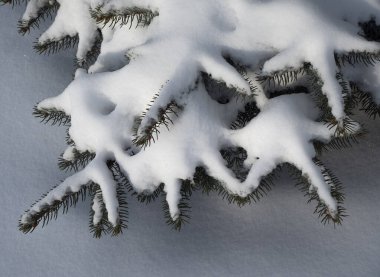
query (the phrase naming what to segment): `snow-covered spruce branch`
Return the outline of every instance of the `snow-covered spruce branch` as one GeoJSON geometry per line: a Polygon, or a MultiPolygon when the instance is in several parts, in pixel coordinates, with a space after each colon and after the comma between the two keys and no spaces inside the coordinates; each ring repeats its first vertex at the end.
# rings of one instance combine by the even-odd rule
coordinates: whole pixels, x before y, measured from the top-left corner
{"type": "Polygon", "coordinates": [[[18,30],[20,34],[24,35],[30,32],[30,30],[35,28],[39,28],[40,23],[47,18],[53,19],[53,17],[56,13],[59,7],[59,3],[54,0],[30,0],[28,7],[28,11],[23,18],[19,20],[18,25],[18,30]]]}
{"type": "Polygon", "coordinates": [[[145,8],[133,7],[126,8],[121,10],[117,10],[109,9],[104,12],[102,10],[102,6],[98,6],[90,11],[92,18],[94,18],[97,24],[103,24],[103,26],[109,25],[109,27],[114,28],[118,25],[120,26],[129,25],[130,29],[133,25],[134,21],[136,20],[135,26],[145,26],[149,25],[155,16],[158,16],[158,13],[145,8]]]}
{"type": "MultiPolygon", "coordinates": [[[[67,149],[60,159],[60,168],[74,173],[34,204],[20,219],[20,229],[25,232],[31,231],[41,222],[47,222],[58,210],[75,204],[81,195],[90,194],[92,198],[90,228],[96,238],[106,233],[118,234],[126,227],[127,215],[126,197],[133,196],[146,204],[163,196],[166,221],[178,230],[190,219],[190,198],[193,191],[212,192],[239,206],[257,201],[272,189],[274,176],[279,169],[286,168],[294,175],[298,185],[311,201],[316,201],[316,212],[324,222],[341,223],[344,215],[342,186],[334,175],[318,160],[321,150],[338,149],[356,143],[366,130],[351,118],[357,105],[374,117],[379,114],[379,43],[380,4],[372,0],[322,0],[318,1],[292,0],[257,1],[237,0],[138,0],[55,0],[29,0],[20,24],[23,34],[51,14],[51,4],[58,10],[51,26],[37,39],[36,48],[39,53],[53,53],[69,47],[77,47],[76,59],[78,67],[73,81],[59,96],[43,100],[37,106],[34,114],[43,121],[68,126],[67,149]]],[[[20,1],[1,0],[1,3],[15,4],[20,1]]]]}

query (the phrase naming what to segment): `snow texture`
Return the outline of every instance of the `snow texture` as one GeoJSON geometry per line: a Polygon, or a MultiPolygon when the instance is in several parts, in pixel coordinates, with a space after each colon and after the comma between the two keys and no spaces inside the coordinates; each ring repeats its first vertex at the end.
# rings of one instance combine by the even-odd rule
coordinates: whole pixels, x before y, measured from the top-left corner
{"type": "MultiPolygon", "coordinates": [[[[2,276],[130,276],[303,276],[351,276],[374,277],[380,274],[378,259],[380,255],[380,203],[378,199],[380,192],[379,172],[380,147],[378,121],[366,120],[366,116],[361,114],[357,119],[365,122],[370,135],[357,146],[338,152],[331,152],[324,156],[324,160],[345,185],[346,205],[350,215],[341,227],[323,226],[316,217],[311,215],[313,207],[305,203],[305,198],[293,187],[293,182],[283,176],[271,193],[258,204],[240,208],[228,204],[214,194],[207,196],[196,193],[192,198],[193,207],[191,223],[179,233],[170,231],[162,219],[162,211],[158,202],[148,206],[130,199],[130,227],[125,235],[115,238],[107,237],[97,241],[88,233],[88,201],[54,223],[27,236],[17,231],[17,219],[25,204],[39,197],[41,192],[49,189],[54,182],[67,176],[56,168],[56,156],[63,151],[64,133],[62,129],[44,126],[31,116],[32,106],[41,99],[57,95],[71,80],[72,54],[66,53],[47,58],[36,55],[31,47],[34,36],[23,38],[16,33],[15,13],[21,16],[22,10],[18,8],[1,7],[0,12],[0,75],[3,81],[0,95],[1,119],[0,123],[1,135],[0,145],[1,149],[0,172],[2,176],[0,244],[0,267],[2,276]]],[[[342,6],[350,12],[350,5],[342,6]]]]}

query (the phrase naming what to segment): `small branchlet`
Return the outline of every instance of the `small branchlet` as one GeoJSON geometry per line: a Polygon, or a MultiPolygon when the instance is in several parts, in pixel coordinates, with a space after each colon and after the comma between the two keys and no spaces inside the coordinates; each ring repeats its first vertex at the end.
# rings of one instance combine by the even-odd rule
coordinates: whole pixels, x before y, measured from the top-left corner
{"type": "Polygon", "coordinates": [[[133,22],[136,21],[136,27],[140,26],[144,27],[149,25],[152,21],[155,16],[159,14],[148,9],[136,7],[128,8],[121,10],[110,10],[103,12],[102,10],[102,6],[99,6],[94,9],[90,10],[91,17],[95,20],[97,24],[103,24],[103,26],[108,26],[114,29],[118,25],[121,27],[129,24],[129,28],[133,27],[133,22]]]}
{"type": "Polygon", "coordinates": [[[45,108],[38,109],[36,105],[33,110],[33,115],[38,118],[42,120],[40,121],[46,124],[50,122],[52,126],[58,124],[59,126],[63,125],[64,126],[70,126],[71,120],[70,116],[68,116],[65,112],[57,110],[58,109],[43,109],[45,108]]]}
{"type": "Polygon", "coordinates": [[[109,231],[110,232],[112,236],[116,236],[122,233],[124,229],[127,229],[128,227],[127,225],[129,213],[128,212],[128,205],[127,200],[126,193],[123,186],[119,184],[117,184],[116,193],[119,206],[118,209],[118,221],[116,225],[111,227],[109,231]]]}
{"type": "MultiPolygon", "coordinates": [[[[95,200],[100,209],[96,212],[100,212],[100,219],[94,224],[94,219],[95,211],[91,209],[90,214],[89,227],[91,232],[95,238],[99,238],[103,235],[107,234],[111,234],[112,236],[116,236],[122,233],[124,229],[127,229],[128,215],[129,217],[128,209],[128,205],[126,197],[126,193],[124,187],[122,183],[117,182],[116,189],[116,195],[118,203],[118,216],[117,223],[118,224],[114,225],[108,221],[108,214],[103,198],[101,189],[99,185],[93,186],[91,191],[92,201],[92,206],[95,200]]],[[[108,161],[107,165],[109,169],[113,175],[114,179],[117,180],[117,170],[119,167],[116,162],[112,161],[108,161]]]]}
{"type": "Polygon", "coordinates": [[[39,28],[40,26],[41,21],[43,21],[49,18],[52,19],[53,17],[56,13],[59,8],[59,3],[55,1],[50,1],[46,3],[46,6],[42,7],[38,12],[36,16],[31,18],[28,20],[19,20],[18,25],[18,31],[21,35],[25,35],[25,34],[30,32],[30,30],[35,28],[39,28]]]}
{"type": "Polygon", "coordinates": [[[380,104],[377,104],[374,100],[371,94],[362,90],[354,83],[350,83],[350,84],[352,91],[353,98],[356,105],[360,105],[360,110],[364,111],[370,117],[374,119],[376,119],[376,117],[380,117],[380,104]]]}
{"type": "Polygon", "coordinates": [[[297,182],[296,185],[304,194],[308,199],[308,203],[316,200],[317,204],[314,213],[318,214],[318,216],[323,224],[329,223],[333,223],[335,228],[336,224],[341,225],[343,218],[347,216],[345,208],[342,206],[344,201],[344,196],[343,189],[342,185],[336,176],[333,175],[331,171],[326,168],[318,159],[314,159],[314,163],[319,167],[324,178],[325,183],[330,187],[330,192],[332,197],[337,203],[337,210],[333,211],[321,200],[316,190],[310,182],[308,177],[303,174],[300,170],[291,164],[287,164],[292,178],[297,182]]]}
{"type": "Polygon", "coordinates": [[[350,51],[352,52],[344,53],[339,53],[341,54],[335,53],[334,55],[337,66],[340,67],[344,66],[348,64],[352,66],[354,66],[357,64],[363,64],[366,66],[372,66],[376,64],[376,63],[380,61],[380,52],[356,51],[350,51]]]}
{"type": "Polygon", "coordinates": [[[70,146],[75,147],[75,143],[71,137],[70,136],[69,130],[71,129],[67,128],[66,127],[65,136],[65,140],[67,145],[70,146]]]}
{"type": "Polygon", "coordinates": [[[342,137],[333,137],[330,142],[326,143],[325,143],[318,141],[314,141],[313,143],[315,150],[318,155],[322,155],[323,151],[335,150],[339,150],[343,148],[348,148],[353,146],[354,145],[359,143],[360,139],[362,139],[367,133],[366,129],[361,128],[361,129],[353,134],[346,135],[342,137]]]}
{"type": "MultiPolygon", "coordinates": [[[[150,108],[150,105],[140,118],[136,119],[134,130],[134,136],[133,143],[137,146],[144,148],[151,145],[152,141],[154,143],[158,138],[160,131],[161,126],[164,125],[169,131],[169,125],[173,123],[173,116],[178,117],[179,112],[182,111],[183,107],[177,104],[175,100],[172,100],[163,107],[158,110],[157,119],[151,118],[144,128],[140,130],[140,126],[143,119],[147,114],[150,108]]],[[[154,98],[151,102],[151,106],[155,101],[160,94],[156,94],[154,98]]]]}
{"type": "Polygon", "coordinates": [[[164,189],[164,184],[160,184],[153,192],[147,192],[139,193],[135,191],[130,182],[127,176],[125,176],[122,172],[118,164],[115,161],[111,167],[111,169],[114,179],[119,186],[123,186],[126,191],[131,195],[136,197],[139,202],[148,204],[158,199],[161,195],[164,189]]]}
{"type": "Polygon", "coordinates": [[[96,224],[94,224],[94,220],[95,212],[93,209],[90,209],[89,226],[90,233],[92,233],[94,238],[100,238],[104,235],[108,234],[111,227],[111,225],[109,222],[107,217],[108,215],[103,199],[102,192],[99,185],[95,184],[90,188],[90,193],[92,200],[91,206],[93,206],[95,202],[96,202],[99,207],[97,213],[101,213],[100,218],[96,224]]]}
{"type": "MultiPolygon", "coordinates": [[[[19,220],[19,230],[25,233],[31,232],[42,222],[42,227],[48,224],[51,219],[56,219],[61,208],[63,214],[67,213],[69,207],[75,206],[79,200],[85,201],[86,197],[88,188],[92,186],[92,182],[87,184],[82,186],[79,190],[74,192],[69,189],[67,189],[64,195],[59,199],[54,200],[52,203],[44,205],[38,212],[28,210],[24,212],[27,216],[26,221],[19,220]]],[[[37,201],[31,206],[33,207],[37,203],[47,196],[50,191],[45,194],[37,201]]],[[[57,187],[57,185],[51,189],[51,191],[57,187]]]]}
{"type": "Polygon", "coordinates": [[[101,32],[98,29],[96,38],[90,50],[86,53],[86,57],[82,59],[75,59],[75,64],[76,68],[83,68],[87,70],[90,66],[94,64],[98,57],[101,51],[101,46],[103,39],[101,32]]]}
{"type": "Polygon", "coordinates": [[[137,197],[137,199],[139,202],[148,204],[153,202],[159,198],[163,192],[164,190],[164,184],[160,184],[153,192],[148,192],[138,193],[134,191],[132,194],[133,195],[137,197]]]}
{"type": "Polygon", "coordinates": [[[271,73],[270,75],[261,75],[257,77],[257,81],[266,86],[286,86],[295,82],[302,76],[306,75],[311,65],[311,64],[306,62],[299,68],[289,68],[271,73]]]}
{"type": "Polygon", "coordinates": [[[342,89],[342,95],[344,103],[344,110],[346,115],[352,115],[353,113],[353,111],[356,105],[354,97],[352,96],[352,92],[351,88],[350,83],[344,76],[341,72],[338,72],[336,75],[336,79],[337,79],[342,89]]]}
{"type": "Polygon", "coordinates": [[[68,171],[75,171],[75,172],[82,168],[84,168],[88,163],[94,159],[96,154],[92,152],[88,151],[81,152],[75,148],[74,148],[70,151],[72,151],[72,159],[68,160],[67,160],[63,157],[63,153],[59,159],[58,165],[60,169],[67,172],[68,171]]]}
{"type": "MultiPolygon", "coordinates": [[[[206,90],[211,98],[216,101],[220,104],[226,104],[230,102],[234,98],[238,100],[246,101],[252,98],[254,92],[248,93],[247,91],[240,89],[236,87],[229,87],[223,80],[219,80],[213,79],[212,75],[202,72],[201,74],[204,85],[206,90]]],[[[252,82],[247,79],[246,81],[250,84],[251,90],[254,89],[252,82]]]]}
{"type": "Polygon", "coordinates": [[[328,102],[328,98],[326,96],[322,91],[323,83],[322,79],[319,74],[318,71],[311,66],[310,66],[306,68],[306,72],[308,87],[308,89],[316,105],[320,111],[319,121],[331,121],[335,120],[334,116],[332,115],[332,111],[330,106],[328,102]]]}
{"type": "Polygon", "coordinates": [[[57,39],[49,39],[41,43],[37,41],[34,46],[34,49],[40,54],[45,54],[47,55],[54,54],[62,50],[64,50],[75,47],[78,43],[79,39],[78,35],[72,37],[68,35],[64,37],[57,39]]]}
{"type": "Polygon", "coordinates": [[[230,128],[234,130],[241,129],[244,127],[254,118],[260,113],[260,111],[255,102],[250,102],[245,105],[244,111],[239,111],[239,112],[235,121],[231,124],[230,128]]]}
{"type": "Polygon", "coordinates": [[[355,121],[348,117],[345,117],[342,121],[338,121],[334,119],[327,122],[326,123],[327,127],[330,129],[334,129],[334,137],[337,138],[344,138],[357,133],[361,130],[361,127],[359,123],[355,121]]]}
{"type": "Polygon", "coordinates": [[[175,230],[180,231],[184,224],[188,223],[190,219],[191,206],[190,205],[190,197],[192,193],[193,187],[194,189],[192,182],[189,180],[182,180],[181,191],[180,190],[181,196],[181,198],[178,204],[179,213],[177,217],[173,220],[170,213],[169,206],[166,200],[167,199],[163,199],[163,204],[164,216],[166,220],[166,223],[170,226],[175,230]]]}
{"type": "Polygon", "coordinates": [[[195,187],[208,195],[211,192],[215,192],[224,199],[230,204],[235,204],[241,207],[247,204],[251,204],[253,202],[257,202],[271,190],[274,183],[273,181],[277,172],[282,168],[279,166],[265,177],[261,181],[259,186],[255,190],[244,197],[234,194],[227,190],[223,184],[219,181],[212,177],[207,174],[206,170],[202,167],[197,167],[194,175],[193,180],[195,184],[195,187]]]}

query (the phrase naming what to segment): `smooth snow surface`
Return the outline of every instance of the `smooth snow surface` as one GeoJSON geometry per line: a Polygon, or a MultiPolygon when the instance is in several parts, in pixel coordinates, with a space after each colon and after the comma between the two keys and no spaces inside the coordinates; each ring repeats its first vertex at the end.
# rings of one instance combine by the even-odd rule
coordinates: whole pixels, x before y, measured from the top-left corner
{"type": "Polygon", "coordinates": [[[323,226],[312,212],[315,207],[305,204],[306,200],[285,174],[270,194],[257,204],[241,208],[228,204],[214,194],[208,197],[197,193],[192,197],[192,219],[179,234],[173,231],[164,223],[160,202],[146,206],[129,198],[130,216],[129,229],[118,238],[105,237],[100,240],[93,239],[87,227],[89,202],[80,205],[48,226],[27,236],[17,230],[17,222],[24,209],[59,180],[68,177],[61,173],[56,165],[58,155],[64,151],[64,129],[41,125],[31,114],[33,105],[42,99],[59,94],[71,82],[72,54],[63,53],[53,57],[37,56],[32,49],[33,35],[22,39],[16,32],[16,17],[22,13],[21,9],[12,10],[8,7],[0,7],[0,74],[2,82],[0,98],[1,114],[1,151],[0,172],[2,177],[0,245],[0,276],[212,276],[372,276],[380,276],[380,265],[377,260],[380,255],[380,204],[378,200],[380,193],[380,169],[378,163],[380,158],[379,121],[366,120],[365,116],[359,117],[370,132],[366,140],[354,148],[325,155],[324,160],[345,185],[346,197],[345,205],[350,216],[344,220],[342,227],[323,226]]]}

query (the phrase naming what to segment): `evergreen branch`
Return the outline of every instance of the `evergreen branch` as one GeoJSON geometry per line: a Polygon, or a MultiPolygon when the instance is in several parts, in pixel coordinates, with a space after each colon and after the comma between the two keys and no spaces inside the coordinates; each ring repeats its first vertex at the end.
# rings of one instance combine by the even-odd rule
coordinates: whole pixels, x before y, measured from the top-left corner
{"type": "Polygon", "coordinates": [[[310,183],[308,177],[304,175],[300,170],[293,165],[287,164],[291,174],[291,177],[297,182],[296,185],[304,194],[308,199],[307,203],[314,201],[318,202],[317,203],[314,213],[317,214],[323,224],[332,222],[335,228],[336,224],[342,225],[343,218],[347,216],[346,209],[342,206],[344,201],[344,196],[343,189],[342,185],[336,176],[329,170],[318,160],[314,159],[314,163],[319,167],[324,178],[325,183],[330,187],[330,191],[332,198],[336,200],[338,206],[336,211],[331,211],[327,205],[320,198],[317,192],[310,183]]]}
{"type": "Polygon", "coordinates": [[[181,196],[181,198],[178,204],[179,214],[177,218],[173,220],[170,213],[169,206],[166,200],[167,199],[163,199],[163,204],[164,216],[166,220],[166,223],[170,226],[175,230],[180,231],[183,225],[187,223],[189,223],[190,217],[191,207],[189,201],[190,203],[190,197],[192,193],[193,186],[189,180],[182,180],[181,191],[180,190],[181,196]]]}
{"type": "Polygon", "coordinates": [[[63,153],[59,159],[58,165],[60,169],[67,172],[68,171],[77,171],[81,168],[83,168],[91,161],[95,158],[96,154],[92,152],[88,151],[81,152],[75,148],[72,149],[73,158],[69,160],[67,160],[63,158],[63,153]]]}
{"type": "Polygon", "coordinates": [[[257,81],[264,85],[273,86],[279,85],[280,86],[286,86],[289,84],[296,82],[300,76],[304,76],[308,71],[310,67],[311,69],[311,64],[307,62],[305,62],[302,67],[298,68],[288,68],[286,69],[273,72],[269,75],[261,75],[257,77],[257,81]]]}
{"type": "Polygon", "coordinates": [[[354,100],[357,105],[360,104],[361,106],[360,110],[361,110],[368,114],[368,116],[374,119],[378,116],[380,117],[380,104],[377,104],[374,100],[372,96],[369,92],[362,91],[355,83],[350,83],[353,95],[354,100]]]}
{"type": "Polygon", "coordinates": [[[37,41],[34,46],[34,48],[37,52],[39,54],[45,54],[47,55],[54,54],[62,50],[64,50],[75,47],[78,43],[79,39],[78,35],[72,37],[68,35],[64,37],[59,39],[49,39],[41,43],[37,41]]]}
{"type": "Polygon", "coordinates": [[[335,129],[334,132],[334,137],[337,138],[343,138],[351,136],[349,135],[354,135],[358,133],[361,129],[360,124],[348,117],[345,117],[343,120],[339,121],[333,119],[325,123],[329,129],[335,129]]]}
{"type": "Polygon", "coordinates": [[[137,197],[137,199],[139,202],[148,204],[153,202],[159,198],[163,192],[164,190],[164,184],[160,184],[153,192],[146,192],[140,193],[134,192],[133,195],[137,197]]]}
{"type": "Polygon", "coordinates": [[[275,173],[276,173],[278,169],[276,169],[269,174],[261,180],[259,186],[246,196],[245,197],[239,196],[241,195],[234,194],[229,191],[221,184],[217,187],[217,193],[230,204],[235,204],[240,207],[244,206],[253,202],[256,203],[265,196],[272,190],[272,186],[274,185],[273,181],[275,177],[275,173]]]}
{"type": "MultiPolygon", "coordinates": [[[[122,233],[124,229],[127,229],[128,215],[128,205],[124,188],[123,184],[117,182],[116,189],[116,195],[118,203],[118,217],[116,225],[111,224],[108,220],[108,214],[103,198],[101,189],[99,185],[94,186],[92,190],[93,204],[95,200],[100,204],[101,214],[101,218],[95,225],[93,218],[96,212],[92,210],[90,212],[90,220],[89,224],[90,230],[93,234],[95,238],[100,238],[104,234],[111,234],[112,236],[116,236],[122,233]]],[[[113,175],[116,181],[116,171],[119,166],[113,161],[108,161],[107,165],[113,175]]]]}
{"type": "Polygon", "coordinates": [[[69,130],[71,129],[67,128],[66,127],[65,138],[66,144],[70,146],[75,147],[75,143],[71,137],[70,138],[69,130]]]}
{"type": "Polygon", "coordinates": [[[380,52],[357,51],[356,51],[350,51],[352,52],[344,53],[339,53],[341,54],[335,53],[334,55],[337,66],[340,67],[344,66],[347,64],[352,65],[350,66],[355,66],[355,64],[363,64],[366,66],[372,66],[376,64],[376,63],[380,61],[380,52]]]}
{"type": "Polygon", "coordinates": [[[244,197],[232,193],[225,188],[221,182],[210,176],[206,172],[205,168],[201,167],[197,167],[193,179],[195,186],[199,189],[201,189],[202,193],[206,193],[207,195],[211,192],[215,192],[224,199],[230,204],[235,204],[241,207],[247,204],[251,204],[253,202],[257,202],[269,192],[274,184],[273,180],[274,180],[276,173],[282,168],[279,165],[278,167],[261,180],[259,186],[251,193],[244,197]]]}
{"type": "Polygon", "coordinates": [[[118,164],[116,162],[112,165],[111,169],[114,179],[119,186],[123,186],[126,190],[129,193],[133,196],[135,196],[139,202],[148,204],[154,201],[159,198],[164,188],[164,184],[160,184],[153,192],[147,192],[139,193],[134,190],[128,178],[122,173],[120,168],[118,164]]]}
{"type": "Polygon", "coordinates": [[[229,87],[223,80],[219,80],[213,79],[211,74],[203,72],[201,74],[203,82],[205,86],[206,90],[211,98],[216,101],[220,104],[225,104],[229,103],[232,98],[239,99],[243,101],[246,101],[251,98],[254,94],[254,90],[256,90],[251,80],[247,79],[242,76],[250,86],[251,94],[247,94],[247,92],[243,90],[233,86],[229,87]]]}
{"type": "Polygon", "coordinates": [[[206,168],[199,166],[195,168],[195,172],[193,177],[193,181],[197,189],[200,189],[202,193],[209,195],[210,193],[211,192],[216,191],[219,185],[221,185],[219,181],[207,174],[206,168]]]}
{"type": "Polygon", "coordinates": [[[103,200],[102,193],[102,192],[99,185],[95,184],[95,185],[91,187],[90,194],[92,198],[92,202],[91,206],[93,206],[95,201],[97,202],[100,207],[101,218],[98,220],[97,224],[94,224],[94,220],[95,212],[92,208],[90,211],[89,228],[91,234],[93,234],[94,238],[100,238],[104,235],[108,234],[111,227],[111,225],[107,217],[108,216],[106,208],[103,200]]]}
{"type": "MultiPolygon", "coordinates": [[[[169,131],[169,125],[174,123],[172,119],[173,115],[178,117],[178,113],[184,108],[179,105],[173,100],[167,104],[163,107],[158,110],[157,120],[151,118],[144,128],[140,132],[139,130],[142,120],[147,114],[150,107],[143,113],[141,117],[137,119],[135,123],[133,143],[137,146],[145,148],[151,145],[152,141],[154,142],[158,139],[158,135],[160,132],[160,128],[163,124],[169,131]]],[[[158,97],[160,94],[156,94],[151,103],[153,104],[158,97]]]]}
{"type": "Polygon", "coordinates": [[[75,59],[75,64],[76,68],[80,68],[89,69],[89,67],[95,63],[101,51],[101,46],[103,39],[102,34],[98,29],[97,34],[97,36],[91,48],[86,54],[85,58],[81,59],[75,59]]]}
{"type": "Polygon", "coordinates": [[[109,10],[105,12],[102,11],[102,6],[98,6],[97,8],[90,10],[91,17],[95,20],[97,24],[103,24],[103,27],[108,26],[112,28],[119,24],[121,27],[129,24],[129,28],[131,28],[134,21],[136,20],[137,23],[135,27],[140,26],[144,27],[149,25],[152,21],[155,16],[159,16],[157,12],[153,12],[148,9],[136,7],[128,8],[121,10],[109,10]]]}
{"type": "Polygon", "coordinates": [[[320,141],[314,141],[313,143],[315,150],[318,155],[321,155],[323,151],[335,150],[339,150],[345,148],[349,148],[356,144],[358,144],[360,139],[362,139],[367,133],[368,132],[364,129],[360,129],[360,130],[353,134],[346,135],[342,137],[333,137],[330,142],[326,143],[324,143],[320,141]]]}
{"type": "MultiPolygon", "coordinates": [[[[42,227],[48,224],[51,219],[56,219],[61,208],[63,214],[67,213],[69,207],[76,206],[77,202],[81,199],[83,201],[86,199],[87,189],[92,186],[92,182],[82,186],[78,191],[74,192],[68,189],[60,200],[56,198],[53,203],[44,205],[38,212],[28,210],[24,212],[27,214],[27,218],[26,222],[19,221],[19,230],[25,233],[31,232],[42,222],[42,227]]],[[[32,205],[32,207],[38,202],[48,195],[47,194],[59,185],[53,187],[50,191],[45,194],[37,201],[32,205]]]]}
{"type": "Polygon", "coordinates": [[[118,184],[116,189],[118,204],[119,204],[118,211],[118,221],[115,227],[111,225],[110,232],[112,236],[116,236],[122,233],[124,229],[127,229],[128,215],[129,217],[128,209],[128,205],[126,197],[126,193],[122,185],[118,184]]]}
{"type": "Polygon", "coordinates": [[[71,120],[70,116],[68,116],[65,112],[52,108],[54,109],[46,109],[44,108],[38,109],[36,105],[33,110],[33,115],[36,117],[41,119],[41,122],[46,123],[51,123],[51,125],[56,125],[57,123],[60,127],[62,125],[65,126],[70,126],[71,120]]]}
{"type": "Polygon", "coordinates": [[[49,2],[46,3],[46,6],[42,7],[38,12],[36,16],[27,20],[19,20],[18,25],[18,31],[21,35],[25,35],[25,34],[30,32],[30,30],[35,28],[39,28],[41,21],[45,20],[48,18],[52,19],[54,14],[56,13],[60,6],[58,2],[54,1],[53,3],[49,2]]]}
{"type": "Polygon", "coordinates": [[[350,87],[350,82],[345,79],[344,75],[340,72],[339,71],[336,75],[336,79],[337,79],[342,89],[342,95],[344,103],[344,110],[346,115],[352,115],[353,113],[353,109],[355,108],[356,104],[355,100],[352,94],[351,85],[350,87]]]}
{"type": "Polygon", "coordinates": [[[308,89],[316,105],[321,112],[319,119],[319,121],[334,121],[335,119],[332,113],[330,105],[329,105],[327,96],[323,93],[322,89],[323,85],[323,82],[317,70],[315,69],[311,66],[310,66],[306,68],[306,74],[308,82],[308,89]]]}
{"type": "Polygon", "coordinates": [[[244,127],[254,118],[260,113],[260,111],[255,102],[250,102],[246,104],[243,112],[241,111],[240,110],[235,121],[231,124],[230,128],[234,130],[241,129],[244,127]]]}
{"type": "Polygon", "coordinates": [[[248,93],[246,91],[242,91],[236,88],[235,89],[235,94],[234,96],[238,99],[242,98],[243,102],[248,100],[253,96],[255,96],[255,93],[258,88],[254,83],[250,77],[248,76],[247,67],[237,62],[230,57],[224,57],[227,62],[236,69],[236,70],[248,84],[250,89],[250,94],[246,94],[248,93]]]}

